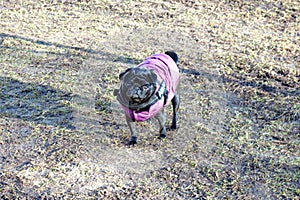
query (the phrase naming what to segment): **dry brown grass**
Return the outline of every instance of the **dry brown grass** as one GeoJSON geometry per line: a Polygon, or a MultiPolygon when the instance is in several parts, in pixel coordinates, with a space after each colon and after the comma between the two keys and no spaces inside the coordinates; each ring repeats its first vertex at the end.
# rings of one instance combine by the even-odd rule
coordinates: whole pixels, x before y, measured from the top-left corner
{"type": "Polygon", "coordinates": [[[299,199],[300,193],[299,145],[300,125],[300,72],[299,63],[300,45],[299,2],[295,0],[279,1],[241,1],[237,0],[205,1],[170,0],[166,1],[133,1],[129,0],[115,1],[60,1],[5,1],[0,2],[0,67],[0,199],[170,199],[299,199]],[[118,74],[126,68],[133,66],[148,55],[172,49],[180,55],[180,66],[187,72],[195,72],[200,75],[183,72],[181,81],[180,129],[174,132],[169,132],[166,141],[157,139],[157,123],[153,121],[139,124],[138,128],[141,133],[139,144],[131,149],[125,144],[129,137],[129,132],[119,106],[111,92],[118,87],[118,74]]]}

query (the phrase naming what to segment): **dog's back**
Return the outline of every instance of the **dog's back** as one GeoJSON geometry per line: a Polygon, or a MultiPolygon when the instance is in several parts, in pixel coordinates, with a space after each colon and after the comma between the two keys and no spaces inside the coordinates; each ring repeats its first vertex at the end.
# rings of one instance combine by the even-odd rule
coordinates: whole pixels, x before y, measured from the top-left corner
{"type": "Polygon", "coordinates": [[[155,71],[160,80],[158,81],[164,81],[166,85],[166,88],[168,92],[168,98],[166,101],[166,105],[168,105],[171,101],[171,100],[174,96],[179,83],[180,74],[179,73],[179,69],[177,65],[176,60],[178,63],[178,58],[175,52],[167,52],[164,54],[156,54],[152,55],[144,60],[141,64],[138,65],[138,67],[144,68],[155,71]]]}

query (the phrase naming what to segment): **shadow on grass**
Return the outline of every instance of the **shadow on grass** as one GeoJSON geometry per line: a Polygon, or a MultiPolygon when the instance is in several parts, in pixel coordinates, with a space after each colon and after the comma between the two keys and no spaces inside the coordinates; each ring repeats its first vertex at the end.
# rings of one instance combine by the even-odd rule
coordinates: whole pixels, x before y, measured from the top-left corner
{"type": "Polygon", "coordinates": [[[51,87],[37,84],[33,83],[27,83],[7,77],[0,77],[0,116],[3,116],[11,118],[17,118],[28,121],[36,123],[62,127],[63,128],[74,129],[71,123],[72,115],[72,109],[70,105],[69,105],[73,97],[70,93],[60,91],[51,87]]]}
{"type": "MultiPolygon", "coordinates": [[[[6,38],[10,38],[14,39],[21,40],[33,43],[44,46],[46,46],[50,47],[50,46],[63,49],[73,50],[81,52],[88,53],[92,58],[97,59],[103,59],[104,56],[104,58],[113,62],[119,62],[129,64],[137,64],[141,62],[142,60],[132,58],[124,56],[112,54],[107,52],[103,52],[103,51],[80,47],[65,45],[54,42],[50,42],[42,40],[37,40],[24,37],[21,36],[2,33],[0,33],[0,45],[4,42],[6,38]]],[[[17,47],[0,46],[0,48],[12,49],[21,50],[27,51],[35,53],[45,53],[59,55],[67,55],[68,53],[65,54],[57,52],[51,51],[41,51],[26,49],[24,49],[17,47]]]]}
{"type": "MultiPolygon", "coordinates": [[[[59,48],[78,51],[81,52],[87,53],[93,58],[97,60],[98,59],[103,59],[104,56],[104,58],[113,62],[116,62],[128,64],[134,64],[136,65],[142,62],[143,60],[133,58],[125,56],[118,55],[102,51],[86,48],[73,46],[65,45],[54,42],[50,42],[41,40],[37,40],[24,37],[20,36],[2,33],[0,33],[0,48],[11,49],[26,51],[28,51],[34,53],[44,53],[58,55],[68,55],[68,53],[62,53],[51,51],[41,51],[25,49],[17,48],[16,47],[2,46],[1,45],[7,37],[8,38],[9,38],[21,40],[49,47],[52,46],[59,48]]],[[[184,74],[196,75],[197,76],[202,75],[197,70],[193,69],[181,68],[180,66],[180,72],[184,74]]],[[[165,49],[168,50],[170,49],[165,49]]]]}

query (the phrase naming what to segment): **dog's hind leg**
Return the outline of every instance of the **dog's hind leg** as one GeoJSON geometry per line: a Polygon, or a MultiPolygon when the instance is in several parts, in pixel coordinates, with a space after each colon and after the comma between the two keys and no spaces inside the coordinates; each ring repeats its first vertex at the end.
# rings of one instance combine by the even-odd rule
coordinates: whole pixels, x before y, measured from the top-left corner
{"type": "Polygon", "coordinates": [[[166,136],[166,116],[163,108],[155,117],[158,121],[160,126],[160,138],[165,138],[166,136]]]}
{"type": "Polygon", "coordinates": [[[171,130],[174,130],[178,128],[177,125],[178,111],[180,103],[179,95],[175,95],[171,101],[172,102],[173,110],[173,117],[172,121],[171,130]]]}
{"type": "Polygon", "coordinates": [[[133,145],[137,144],[137,134],[136,127],[135,123],[130,117],[126,116],[126,121],[129,127],[131,134],[131,138],[129,142],[129,145],[133,145]]]}

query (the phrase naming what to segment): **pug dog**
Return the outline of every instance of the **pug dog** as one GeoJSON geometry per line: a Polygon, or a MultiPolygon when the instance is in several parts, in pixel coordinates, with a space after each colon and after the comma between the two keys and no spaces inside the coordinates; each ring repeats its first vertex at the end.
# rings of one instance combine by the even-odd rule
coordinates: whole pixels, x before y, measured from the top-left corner
{"type": "Polygon", "coordinates": [[[171,103],[173,107],[173,117],[171,127],[172,130],[177,129],[177,122],[179,103],[179,96],[176,92],[178,87],[180,78],[178,64],[178,57],[176,53],[172,51],[168,51],[164,53],[151,55],[147,58],[135,68],[130,68],[121,73],[119,77],[121,83],[120,88],[115,90],[114,94],[124,111],[127,123],[131,132],[131,138],[128,145],[133,145],[137,144],[137,133],[135,125],[135,122],[145,121],[153,117],[158,120],[160,128],[160,138],[166,138],[166,116],[164,108],[171,103]]]}

